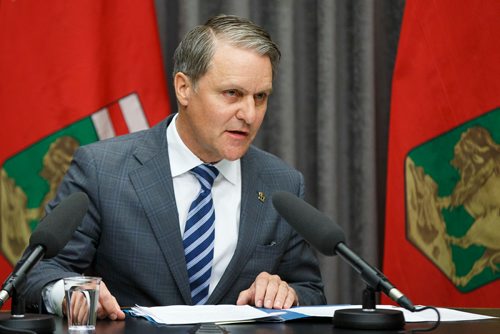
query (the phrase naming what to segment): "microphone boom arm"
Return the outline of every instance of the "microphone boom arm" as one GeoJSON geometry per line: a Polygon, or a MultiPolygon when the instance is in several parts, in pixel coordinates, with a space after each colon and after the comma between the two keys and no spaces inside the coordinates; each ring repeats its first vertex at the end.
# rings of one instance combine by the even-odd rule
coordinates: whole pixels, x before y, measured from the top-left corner
{"type": "Polygon", "coordinates": [[[9,299],[15,289],[17,284],[24,281],[25,277],[36,264],[44,257],[45,251],[44,247],[38,244],[29,255],[27,258],[22,261],[22,263],[18,263],[16,267],[17,270],[14,270],[5,281],[0,292],[0,309],[5,302],[9,299]]]}
{"type": "Polygon", "coordinates": [[[346,245],[341,242],[335,246],[336,253],[348,263],[358,272],[365,283],[374,290],[379,292],[382,291],[393,300],[403,307],[411,311],[415,311],[415,307],[409,299],[390,283],[382,272],[370,265],[355,253],[346,245]]]}

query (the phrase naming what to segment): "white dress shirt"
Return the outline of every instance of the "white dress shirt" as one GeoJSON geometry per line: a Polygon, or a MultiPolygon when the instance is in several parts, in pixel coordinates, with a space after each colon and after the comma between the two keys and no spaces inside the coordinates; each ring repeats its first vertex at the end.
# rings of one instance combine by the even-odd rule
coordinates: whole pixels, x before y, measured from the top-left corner
{"type": "MultiPolygon", "coordinates": [[[[219,170],[219,174],[215,180],[212,189],[212,195],[215,212],[215,229],[214,256],[210,281],[209,294],[211,294],[227,267],[233,255],[237,245],[240,215],[241,195],[241,176],[240,159],[234,161],[222,160],[213,165],[219,170]]],[[[189,170],[204,163],[195,155],[189,149],[182,141],[177,131],[175,124],[177,118],[177,114],[167,128],[168,151],[175,196],[178,212],[181,235],[183,235],[188,214],[191,203],[196,198],[201,187],[198,180],[189,170]]]]}

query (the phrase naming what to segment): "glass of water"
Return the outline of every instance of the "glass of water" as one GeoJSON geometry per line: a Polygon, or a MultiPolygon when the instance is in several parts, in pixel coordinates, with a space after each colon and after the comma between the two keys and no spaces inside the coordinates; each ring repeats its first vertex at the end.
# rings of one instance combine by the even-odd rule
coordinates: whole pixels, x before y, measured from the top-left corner
{"type": "Polygon", "coordinates": [[[79,276],[72,277],[64,278],[64,282],[66,303],[66,312],[68,320],[68,328],[70,332],[77,332],[82,333],[95,331],[96,319],[97,313],[96,315],[101,277],[79,276]]]}

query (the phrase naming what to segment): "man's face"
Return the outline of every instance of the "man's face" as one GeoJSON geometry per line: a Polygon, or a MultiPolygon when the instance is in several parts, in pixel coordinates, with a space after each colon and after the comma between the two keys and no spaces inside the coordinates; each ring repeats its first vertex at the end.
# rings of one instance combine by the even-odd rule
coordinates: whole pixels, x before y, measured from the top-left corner
{"type": "Polygon", "coordinates": [[[212,61],[207,72],[198,81],[195,89],[188,77],[181,73],[177,74],[175,80],[176,93],[180,106],[180,110],[176,125],[181,138],[193,153],[205,162],[216,162],[223,159],[234,160],[241,158],[245,153],[254,139],[262,123],[266,111],[268,98],[272,89],[272,69],[270,59],[266,56],[259,55],[253,51],[234,47],[222,41],[218,41],[212,61]]]}

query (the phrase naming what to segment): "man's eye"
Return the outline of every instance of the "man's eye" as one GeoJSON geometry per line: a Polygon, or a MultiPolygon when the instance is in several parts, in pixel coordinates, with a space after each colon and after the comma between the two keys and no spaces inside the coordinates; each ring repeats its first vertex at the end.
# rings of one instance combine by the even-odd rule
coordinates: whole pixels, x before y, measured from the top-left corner
{"type": "Polygon", "coordinates": [[[265,93],[260,93],[255,95],[255,99],[259,101],[265,100],[267,98],[267,94],[265,93]]]}
{"type": "Polygon", "coordinates": [[[224,93],[226,96],[233,97],[238,95],[238,92],[235,90],[226,90],[224,93]]]}
{"type": "Polygon", "coordinates": [[[262,105],[266,103],[267,102],[268,94],[264,93],[258,93],[260,94],[255,94],[254,98],[255,100],[256,105],[262,105]]]}

